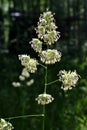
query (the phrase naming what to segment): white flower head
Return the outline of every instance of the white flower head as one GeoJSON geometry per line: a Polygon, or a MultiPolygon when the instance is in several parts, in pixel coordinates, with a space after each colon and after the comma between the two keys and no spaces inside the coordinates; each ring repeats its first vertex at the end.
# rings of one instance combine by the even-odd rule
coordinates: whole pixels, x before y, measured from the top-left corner
{"type": "Polygon", "coordinates": [[[60,73],[58,74],[59,76],[59,82],[60,80],[63,84],[61,88],[66,91],[66,90],[71,89],[73,88],[71,87],[75,87],[78,80],[80,76],[78,75],[76,71],[71,71],[73,72],[69,71],[68,72],[64,70],[62,70],[58,72],[60,73]]]}
{"type": "Polygon", "coordinates": [[[38,103],[39,104],[43,105],[51,103],[54,99],[50,94],[43,93],[43,94],[38,95],[38,98],[37,96],[36,100],[38,103]]]}
{"type": "Polygon", "coordinates": [[[48,11],[44,12],[42,15],[41,13],[40,20],[41,22],[43,18],[45,20],[48,22],[53,22],[54,21],[54,17],[51,11],[48,11]]]}
{"type": "Polygon", "coordinates": [[[47,45],[51,45],[55,43],[60,37],[60,33],[56,30],[57,28],[57,26],[55,24],[53,14],[52,15],[51,11],[46,11],[48,12],[44,12],[43,15],[42,13],[39,19],[38,25],[36,29],[36,32],[38,36],[38,38],[42,39],[47,45]]]}
{"type": "Polygon", "coordinates": [[[54,49],[49,49],[45,51],[41,51],[43,52],[40,54],[41,61],[46,64],[53,64],[60,61],[61,59],[61,52],[58,51],[54,49]]]}
{"type": "Polygon", "coordinates": [[[30,56],[26,55],[18,55],[19,59],[20,60],[22,65],[26,67],[28,65],[30,58],[30,56]]]}
{"type": "Polygon", "coordinates": [[[12,130],[13,128],[12,124],[11,123],[4,120],[5,119],[0,119],[0,130],[12,130]]]}
{"type": "Polygon", "coordinates": [[[43,39],[45,34],[45,30],[44,26],[40,25],[39,24],[37,29],[36,30],[37,35],[38,33],[38,38],[43,39]]]}
{"type": "Polygon", "coordinates": [[[29,57],[31,56],[23,55],[19,55],[19,60],[21,60],[21,64],[26,68],[28,72],[32,73],[36,73],[35,72],[37,69],[37,64],[38,64],[37,60],[36,60],[32,58],[29,57]]]}
{"type": "Polygon", "coordinates": [[[15,87],[20,87],[21,86],[20,82],[12,82],[12,85],[15,87]]]}
{"type": "Polygon", "coordinates": [[[44,41],[45,43],[50,45],[55,43],[59,38],[60,36],[58,31],[57,33],[54,29],[53,31],[49,31],[48,33],[44,35],[44,41]]]}
{"type": "Polygon", "coordinates": [[[28,72],[33,73],[35,73],[36,69],[37,71],[37,67],[38,63],[37,60],[36,60],[32,58],[30,58],[29,62],[26,68],[28,71],[28,72]]]}
{"type": "Polygon", "coordinates": [[[41,52],[42,50],[42,43],[39,39],[35,38],[33,38],[31,42],[31,47],[37,52],[41,52]]]}

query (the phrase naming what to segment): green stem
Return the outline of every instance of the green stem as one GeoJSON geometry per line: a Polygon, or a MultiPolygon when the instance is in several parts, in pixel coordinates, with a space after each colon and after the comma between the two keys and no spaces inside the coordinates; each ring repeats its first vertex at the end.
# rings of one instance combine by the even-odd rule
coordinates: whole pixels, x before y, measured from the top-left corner
{"type": "Polygon", "coordinates": [[[44,114],[43,119],[42,130],[45,130],[45,105],[43,105],[43,116],[44,114]]]}
{"type": "Polygon", "coordinates": [[[39,65],[46,69],[46,66],[42,65],[44,64],[39,63],[39,65]]]}
{"type": "Polygon", "coordinates": [[[16,119],[21,118],[34,117],[44,117],[44,115],[42,114],[38,114],[36,115],[29,115],[17,116],[5,118],[3,119],[16,119]]]}
{"type": "Polygon", "coordinates": [[[47,85],[47,68],[46,66],[45,78],[45,84],[44,93],[46,93],[47,85]]]}
{"type": "Polygon", "coordinates": [[[56,80],[55,80],[46,84],[46,86],[47,86],[59,81],[59,79],[58,79],[56,80]]]}
{"type": "MultiPolygon", "coordinates": [[[[44,117],[43,115],[43,121],[42,130],[45,130],[45,115],[46,117],[45,110],[45,103],[43,106],[43,113],[44,117]]],[[[47,65],[45,68],[45,82],[44,93],[46,93],[47,85],[47,65]]]]}

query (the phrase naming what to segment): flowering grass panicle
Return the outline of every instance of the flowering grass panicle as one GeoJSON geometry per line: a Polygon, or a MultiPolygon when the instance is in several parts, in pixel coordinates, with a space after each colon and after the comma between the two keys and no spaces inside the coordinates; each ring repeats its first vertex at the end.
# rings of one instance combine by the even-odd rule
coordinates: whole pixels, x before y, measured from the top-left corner
{"type": "Polygon", "coordinates": [[[8,122],[3,119],[0,119],[0,130],[12,130],[13,128],[12,124],[8,122]]]}
{"type": "Polygon", "coordinates": [[[50,94],[43,93],[43,94],[38,95],[38,98],[37,96],[36,100],[38,103],[39,104],[43,105],[51,103],[54,99],[50,94]]]}
{"type": "Polygon", "coordinates": [[[58,74],[59,76],[59,82],[60,80],[63,84],[61,88],[65,90],[72,89],[72,87],[75,87],[78,80],[80,76],[78,75],[76,71],[71,71],[73,72],[69,71],[68,72],[64,70],[62,70],[58,72],[60,73],[58,74]]]}
{"type": "MultiPolygon", "coordinates": [[[[37,25],[36,32],[38,38],[33,38],[31,42],[31,46],[34,50],[35,51],[39,53],[40,59],[42,63],[46,64],[46,66],[37,62],[38,61],[34,59],[27,55],[19,55],[19,60],[20,60],[22,65],[24,66],[27,71],[31,73],[35,73],[37,69],[37,65],[40,65],[44,67],[46,71],[45,78],[45,88],[43,94],[37,95],[39,96],[35,99],[38,101],[38,104],[42,104],[43,105],[48,104],[53,101],[54,98],[51,95],[47,94],[46,95],[47,83],[47,64],[55,64],[55,63],[60,61],[61,59],[61,52],[55,49],[50,49],[50,46],[56,42],[60,37],[60,32],[57,31],[57,27],[55,23],[54,14],[52,14],[52,12],[47,10],[47,11],[40,15],[40,17],[37,25]],[[43,45],[45,44],[47,45],[45,50],[43,50],[43,45]]],[[[62,83],[62,87],[61,88],[65,90],[72,89],[73,86],[74,88],[79,78],[79,75],[75,72],[77,71],[68,71],[68,72],[64,70],[60,70],[59,73],[59,81],[63,82],[62,83]]],[[[25,75],[24,72],[23,73],[19,78],[22,80],[24,80],[25,75]]],[[[31,83],[30,81],[25,84],[30,85],[31,83]]],[[[51,82],[53,83],[56,81],[51,82]]],[[[50,82],[49,84],[51,84],[50,82]]]]}
{"type": "Polygon", "coordinates": [[[61,52],[58,51],[54,49],[49,49],[45,51],[41,51],[43,52],[40,54],[41,61],[46,64],[53,64],[60,61],[61,59],[61,52]]]}
{"type": "MultiPolygon", "coordinates": [[[[31,47],[35,50],[33,51],[38,52],[39,57],[42,64],[40,63],[35,59],[34,59],[27,55],[20,55],[18,56],[20,61],[21,61],[21,65],[25,66],[24,67],[20,76],[19,75],[19,80],[23,81],[27,78],[29,78],[30,74],[31,73],[35,73],[37,69],[37,65],[41,65],[44,69],[45,70],[44,83],[44,89],[43,93],[38,95],[38,97],[34,100],[36,100],[38,104],[43,105],[42,115],[43,114],[44,116],[41,117],[43,118],[42,125],[42,130],[45,130],[45,108],[44,105],[51,103],[54,99],[51,95],[46,93],[47,91],[47,86],[59,81],[63,82],[62,83],[61,89],[63,89],[65,91],[69,89],[72,89],[72,87],[75,87],[78,80],[80,76],[78,75],[76,71],[68,71],[68,72],[64,70],[60,70],[58,75],[59,77],[60,78],[51,82],[48,82],[48,65],[46,64],[55,64],[55,63],[60,61],[61,59],[61,52],[55,49],[50,49],[53,44],[60,38],[60,32],[57,31],[57,25],[56,27],[55,22],[54,15],[51,13],[52,12],[47,10],[47,11],[40,15],[39,21],[36,29],[37,37],[39,38],[33,38],[31,42],[31,47]],[[44,45],[45,43],[45,47],[44,49],[44,45]]],[[[20,82],[14,82],[12,83],[14,87],[20,87],[20,85],[24,86],[20,82]]],[[[31,80],[27,81],[25,85],[30,86],[34,83],[34,80],[32,78],[31,80]]],[[[9,126],[9,129],[7,129],[7,124],[5,129],[4,128],[5,125],[1,125],[2,123],[0,125],[0,130],[10,130],[11,130],[9,126]]],[[[1,121],[3,122],[3,118],[1,121]]],[[[19,116],[22,117],[24,116],[19,116]]],[[[23,83],[25,82],[21,82],[23,83]]]]}

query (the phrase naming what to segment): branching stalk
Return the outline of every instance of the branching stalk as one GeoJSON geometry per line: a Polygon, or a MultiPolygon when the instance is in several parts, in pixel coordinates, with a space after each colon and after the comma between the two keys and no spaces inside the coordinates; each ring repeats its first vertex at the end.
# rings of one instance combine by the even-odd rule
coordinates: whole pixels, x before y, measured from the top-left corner
{"type": "Polygon", "coordinates": [[[55,80],[46,84],[46,86],[50,85],[59,81],[59,79],[58,79],[56,80],[55,80]]]}
{"type": "Polygon", "coordinates": [[[9,120],[22,118],[35,117],[44,117],[44,114],[38,114],[36,115],[29,115],[17,116],[4,118],[5,119],[9,119],[9,120]]]}
{"type": "Polygon", "coordinates": [[[46,66],[42,65],[44,64],[39,63],[39,65],[46,69],[46,66]]]}

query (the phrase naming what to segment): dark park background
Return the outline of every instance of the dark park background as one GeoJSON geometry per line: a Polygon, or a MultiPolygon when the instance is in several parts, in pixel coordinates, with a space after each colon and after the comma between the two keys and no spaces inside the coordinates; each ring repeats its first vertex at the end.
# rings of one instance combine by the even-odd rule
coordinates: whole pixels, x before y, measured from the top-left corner
{"type": "MultiPolygon", "coordinates": [[[[52,81],[58,78],[57,75],[59,71],[64,69],[67,70],[77,70],[77,72],[81,77],[76,87],[69,91],[65,92],[61,89],[61,85],[59,82],[48,86],[47,90],[55,99],[53,102],[46,106],[46,130],[87,130],[87,0],[0,0],[0,118],[4,118],[22,115],[37,114],[42,114],[42,106],[37,104],[35,100],[38,94],[43,93],[44,81],[44,70],[42,67],[38,67],[38,71],[30,76],[34,79],[34,84],[28,88],[27,86],[16,88],[12,86],[12,81],[18,81],[18,77],[21,73],[22,67],[18,58],[18,54],[28,54],[32,57],[37,57],[37,53],[34,52],[29,43],[33,37],[36,37],[35,28],[39,19],[40,14],[44,12],[47,8],[54,13],[55,21],[61,36],[58,42],[53,46],[62,52],[62,58],[60,62],[54,65],[50,65],[48,69],[48,82],[52,81]]],[[[13,125],[15,130],[41,130],[42,126],[42,117],[27,117],[29,118],[24,118],[9,120],[13,125]]]]}

